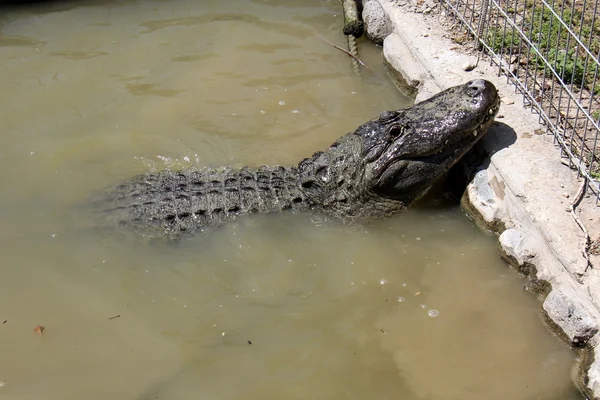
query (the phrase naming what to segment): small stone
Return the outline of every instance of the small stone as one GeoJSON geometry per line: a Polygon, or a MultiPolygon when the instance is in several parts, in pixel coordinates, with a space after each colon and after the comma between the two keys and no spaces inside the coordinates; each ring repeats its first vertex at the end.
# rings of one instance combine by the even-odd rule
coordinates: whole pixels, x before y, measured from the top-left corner
{"type": "Polygon", "coordinates": [[[429,34],[426,33],[421,36],[425,37],[429,37],[429,34]]]}
{"type": "Polygon", "coordinates": [[[571,108],[569,107],[565,110],[560,110],[560,112],[561,116],[562,116],[569,119],[573,119],[577,117],[578,117],[579,113],[577,108],[575,107],[571,108]]]}
{"type": "Polygon", "coordinates": [[[514,104],[514,100],[505,97],[501,99],[502,103],[506,105],[510,105],[514,104]]]}
{"type": "Polygon", "coordinates": [[[565,192],[564,191],[563,195],[565,198],[569,198],[570,197],[569,193],[565,192]]]}
{"type": "Polygon", "coordinates": [[[472,71],[477,66],[472,61],[468,61],[464,63],[462,67],[464,68],[462,69],[468,72],[468,71],[472,71]]]}

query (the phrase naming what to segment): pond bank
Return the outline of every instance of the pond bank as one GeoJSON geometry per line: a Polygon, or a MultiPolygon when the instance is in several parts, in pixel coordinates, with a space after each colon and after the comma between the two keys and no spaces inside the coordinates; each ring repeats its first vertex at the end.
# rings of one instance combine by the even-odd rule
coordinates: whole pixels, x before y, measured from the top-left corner
{"type": "MultiPolygon", "coordinates": [[[[482,228],[499,234],[499,246],[502,257],[527,278],[526,289],[540,296],[543,316],[548,326],[574,347],[581,349],[579,366],[575,379],[577,385],[588,398],[600,399],[600,357],[598,353],[600,310],[600,257],[591,255],[592,268],[586,268],[587,263],[582,253],[585,237],[569,211],[581,185],[576,173],[561,163],[560,150],[538,122],[537,116],[523,106],[522,98],[484,57],[480,60],[449,39],[449,28],[452,23],[440,4],[429,1],[421,2],[378,0],[393,28],[393,33],[386,37],[383,44],[383,53],[391,76],[402,91],[416,93],[418,102],[441,90],[471,79],[484,78],[493,82],[500,91],[503,102],[495,124],[483,142],[490,157],[469,185],[463,199],[463,206],[482,228]],[[505,146],[510,137],[515,142],[505,146]]],[[[577,213],[593,240],[600,234],[600,209],[593,196],[584,197],[577,209],[577,213]]]]}

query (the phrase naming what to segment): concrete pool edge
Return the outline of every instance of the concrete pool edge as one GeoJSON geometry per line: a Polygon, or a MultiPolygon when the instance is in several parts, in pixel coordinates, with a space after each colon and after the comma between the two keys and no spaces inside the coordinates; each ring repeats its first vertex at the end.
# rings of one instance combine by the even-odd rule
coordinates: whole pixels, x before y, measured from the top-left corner
{"type": "MultiPolygon", "coordinates": [[[[576,385],[588,397],[600,400],[600,354],[597,346],[600,341],[600,275],[595,268],[586,269],[586,261],[582,254],[584,235],[568,211],[580,184],[575,173],[561,163],[560,151],[541,127],[535,114],[522,106],[522,97],[483,58],[477,65],[475,57],[460,51],[459,47],[448,38],[448,32],[439,21],[446,18],[439,4],[406,1],[378,0],[393,25],[393,33],[385,38],[383,46],[384,59],[392,78],[401,89],[416,94],[418,102],[445,88],[472,79],[483,78],[492,81],[498,88],[503,101],[497,121],[484,141],[484,145],[491,156],[487,164],[478,171],[463,197],[463,206],[481,227],[499,234],[499,248],[504,259],[527,277],[527,289],[540,295],[542,301],[542,313],[549,327],[572,346],[581,349],[578,371],[575,378],[576,385]],[[431,10],[437,6],[435,14],[423,13],[427,8],[431,10]],[[506,138],[512,135],[515,141],[507,145],[506,138]]],[[[585,198],[577,210],[592,236],[596,235],[600,209],[593,199],[585,198]]],[[[596,255],[592,260],[597,269],[600,263],[596,255]]]]}

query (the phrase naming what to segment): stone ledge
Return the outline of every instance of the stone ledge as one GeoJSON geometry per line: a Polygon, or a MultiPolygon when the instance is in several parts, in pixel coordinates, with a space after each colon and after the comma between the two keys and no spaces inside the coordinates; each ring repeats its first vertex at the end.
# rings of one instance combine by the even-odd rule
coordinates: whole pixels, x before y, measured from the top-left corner
{"type": "MultiPolygon", "coordinates": [[[[418,4],[407,1],[378,0],[393,25],[393,33],[385,38],[383,48],[384,57],[391,76],[403,92],[417,93],[417,102],[443,89],[473,79],[482,78],[492,81],[498,89],[503,101],[497,121],[484,140],[484,145],[490,156],[488,164],[481,169],[469,185],[463,199],[463,206],[480,226],[498,233],[500,251],[503,258],[528,278],[527,288],[537,293],[544,299],[542,307],[549,326],[572,346],[584,349],[576,384],[589,397],[600,400],[600,354],[598,350],[600,319],[600,275],[597,269],[585,270],[585,260],[582,255],[584,240],[583,234],[567,210],[580,184],[575,173],[560,163],[560,152],[548,135],[537,135],[541,131],[537,116],[522,106],[522,99],[506,81],[506,77],[498,77],[498,71],[482,60],[477,64],[471,56],[460,53],[457,45],[447,39],[447,31],[439,24],[444,15],[439,7],[433,16],[416,11],[418,4]]],[[[596,221],[600,218],[600,208],[587,198],[580,207],[583,221],[596,221]]],[[[423,11],[437,7],[433,4],[423,4],[423,11]]],[[[600,268],[600,262],[595,259],[596,268],[600,268]]]]}

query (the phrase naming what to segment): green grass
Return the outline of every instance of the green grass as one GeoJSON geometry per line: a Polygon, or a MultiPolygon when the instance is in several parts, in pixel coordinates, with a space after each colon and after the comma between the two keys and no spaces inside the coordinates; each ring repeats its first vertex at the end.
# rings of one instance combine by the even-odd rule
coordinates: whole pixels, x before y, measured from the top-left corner
{"type": "MultiPolygon", "coordinates": [[[[548,7],[542,5],[537,1],[528,0],[518,11],[510,10],[523,16],[524,21],[523,28],[528,38],[537,45],[549,64],[566,84],[572,83],[576,86],[592,90],[596,93],[600,93],[600,83],[592,88],[594,73],[594,61],[589,59],[586,72],[585,53],[582,48],[577,48],[577,43],[548,7]]],[[[596,20],[593,27],[591,21],[591,16],[585,15],[582,20],[582,11],[568,5],[562,10],[554,10],[569,26],[573,32],[580,35],[580,40],[586,45],[590,43],[589,47],[592,54],[597,54],[600,50],[600,25],[596,20]]],[[[485,39],[496,52],[502,51],[509,54],[515,51],[522,39],[514,29],[507,28],[505,36],[502,28],[498,27],[494,28],[490,27],[485,39]]],[[[532,51],[528,63],[549,76],[553,75],[551,71],[546,67],[541,56],[532,51]]]]}
{"type": "MultiPolygon", "coordinates": [[[[540,49],[545,56],[550,65],[557,73],[565,83],[573,83],[581,88],[592,82],[593,75],[585,76],[584,51],[576,51],[575,41],[569,33],[547,7],[530,7],[526,18],[529,23],[530,36],[539,43],[540,49]]],[[[577,24],[581,19],[581,14],[575,10],[567,9],[562,11],[562,19],[570,25],[572,29],[578,30],[577,24]]],[[[533,59],[540,69],[544,68],[543,58],[536,54],[533,59]]],[[[585,39],[584,30],[582,35],[585,39]]]]}
{"type": "Polygon", "coordinates": [[[505,33],[503,28],[497,27],[490,27],[487,31],[485,37],[485,42],[496,52],[500,52],[511,53],[516,52],[519,45],[521,41],[520,37],[517,32],[514,28],[507,28],[505,33]]]}

